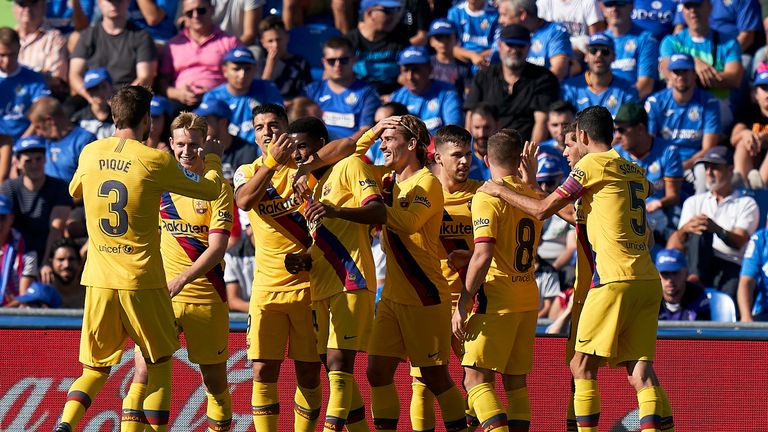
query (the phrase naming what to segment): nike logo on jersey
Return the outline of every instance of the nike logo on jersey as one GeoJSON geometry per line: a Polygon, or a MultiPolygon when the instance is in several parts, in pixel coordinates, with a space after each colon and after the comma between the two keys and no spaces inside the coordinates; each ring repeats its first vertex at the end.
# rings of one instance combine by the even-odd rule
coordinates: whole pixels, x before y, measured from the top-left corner
{"type": "Polygon", "coordinates": [[[581,343],[587,343],[591,341],[591,339],[587,339],[583,340],[582,339],[578,339],[578,342],[581,343]]]}
{"type": "Polygon", "coordinates": [[[351,336],[345,335],[343,336],[344,340],[348,340],[358,337],[355,335],[351,336]]]}
{"type": "Polygon", "coordinates": [[[162,211],[172,206],[172,204],[168,204],[160,206],[160,211],[162,211]]]}
{"type": "Polygon", "coordinates": [[[436,352],[434,353],[428,354],[428,358],[431,358],[429,359],[436,357],[439,353],[440,352],[436,352]]]}
{"type": "Polygon", "coordinates": [[[221,355],[227,348],[226,347],[222,349],[218,351],[217,350],[217,355],[221,355]]]}

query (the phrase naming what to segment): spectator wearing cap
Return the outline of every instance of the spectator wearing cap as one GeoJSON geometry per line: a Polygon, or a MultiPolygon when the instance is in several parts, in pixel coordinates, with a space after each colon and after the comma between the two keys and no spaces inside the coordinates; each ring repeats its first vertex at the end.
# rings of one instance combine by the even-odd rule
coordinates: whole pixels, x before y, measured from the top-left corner
{"type": "Polygon", "coordinates": [[[128,17],[130,22],[139,28],[146,30],[158,45],[162,45],[168,42],[177,32],[175,21],[178,9],[179,0],[129,0],[128,17]]]}
{"type": "Polygon", "coordinates": [[[668,226],[668,222],[675,208],[679,209],[681,201],[681,185],[683,181],[683,167],[679,152],[675,145],[667,145],[654,139],[648,130],[648,117],[646,112],[640,104],[634,103],[628,103],[621,106],[614,120],[618,143],[615,149],[624,158],[634,163],[644,169],[646,178],[653,186],[653,193],[646,198],[646,210],[649,224],[658,237],[666,242],[668,226]]]}
{"type": "Polygon", "coordinates": [[[432,78],[438,80],[454,84],[458,94],[463,97],[468,90],[472,77],[472,67],[467,63],[456,59],[453,53],[454,49],[457,45],[457,30],[455,25],[446,19],[436,19],[431,25],[427,34],[429,41],[429,45],[436,53],[431,56],[432,72],[432,78]]]}
{"type": "Polygon", "coordinates": [[[231,111],[229,133],[239,137],[249,143],[255,143],[255,136],[253,130],[252,110],[254,106],[270,103],[282,105],[283,99],[279,91],[271,81],[255,79],[256,71],[256,61],[251,51],[245,48],[239,47],[231,50],[224,56],[223,73],[227,81],[204,94],[203,101],[209,104],[214,100],[222,100],[228,105],[231,111]]]}
{"type": "Polygon", "coordinates": [[[87,71],[84,76],[83,87],[88,94],[90,103],[86,106],[76,111],[72,116],[72,120],[84,129],[93,134],[99,139],[110,137],[114,133],[115,129],[111,114],[111,99],[115,92],[110,75],[106,68],[95,68],[87,71]]]}
{"type": "Polygon", "coordinates": [[[768,160],[766,156],[768,149],[768,70],[757,74],[752,84],[750,103],[744,103],[736,116],[737,121],[730,136],[730,143],[735,148],[734,159],[734,170],[744,178],[748,180],[749,185],[753,188],[761,188],[768,183],[768,160]]]}
{"type": "Polygon", "coordinates": [[[673,22],[676,10],[679,2],[672,0],[634,0],[632,15],[632,20],[634,24],[649,32],[660,42],[666,36],[673,33],[673,22]]]}
{"type": "Polygon", "coordinates": [[[342,138],[351,137],[356,140],[368,128],[374,124],[374,115],[376,110],[381,104],[378,93],[371,85],[357,79],[353,70],[353,65],[356,60],[351,42],[346,37],[335,37],[327,40],[323,45],[323,64],[325,80],[311,83],[306,88],[305,95],[317,103],[322,112],[322,118],[326,126],[331,140],[342,138]]]}
{"type": "Polygon", "coordinates": [[[68,238],[63,238],[53,244],[47,263],[52,269],[52,278],[50,283],[61,296],[61,308],[69,308],[82,309],[84,305],[86,289],[81,284],[81,274],[83,267],[83,261],[80,255],[78,245],[72,240],[68,238]]]}
{"type": "Polygon", "coordinates": [[[58,308],[62,305],[62,300],[61,296],[53,286],[39,282],[33,282],[25,293],[15,298],[15,300],[8,304],[7,307],[28,308],[38,308],[49,309],[58,308]]]}
{"type": "Polygon", "coordinates": [[[567,28],[570,35],[571,44],[574,50],[582,53],[586,53],[589,36],[596,34],[605,30],[605,26],[604,17],[599,6],[599,0],[537,0],[538,12],[538,16],[547,21],[559,23],[563,25],[567,28]]]}
{"type": "Polygon", "coordinates": [[[587,71],[580,75],[569,78],[562,83],[561,92],[561,98],[573,104],[579,112],[589,106],[600,105],[608,109],[612,116],[616,115],[620,106],[629,102],[639,102],[639,98],[634,84],[616,76],[612,72],[611,65],[615,58],[615,51],[613,39],[601,33],[590,36],[586,55],[587,71]]]}
{"type": "Polygon", "coordinates": [[[484,158],[487,153],[487,146],[489,138],[501,129],[499,125],[500,121],[498,111],[495,106],[490,105],[486,103],[480,103],[467,113],[469,121],[468,129],[472,136],[472,145],[473,153],[469,176],[472,179],[483,181],[490,179],[490,168],[485,162],[484,158]]]}
{"type": "MultiPolygon", "coordinates": [[[[549,150],[561,156],[565,148],[565,128],[574,121],[576,113],[575,107],[569,102],[561,100],[557,100],[548,106],[547,115],[547,129],[551,138],[540,143],[540,152],[549,150]]],[[[565,172],[566,176],[569,170],[566,170],[565,172]]],[[[567,168],[567,160],[565,165],[567,168]]]]}
{"type": "Polygon", "coordinates": [[[663,249],[657,254],[655,263],[660,275],[663,290],[659,316],[659,321],[709,321],[711,317],[711,309],[710,302],[703,287],[695,282],[688,281],[688,268],[686,259],[683,253],[675,249],[663,249]]]}
{"type": "Polygon", "coordinates": [[[213,6],[210,0],[183,0],[182,5],[182,20],[185,27],[165,45],[160,60],[160,74],[158,78],[159,91],[173,101],[180,105],[179,109],[188,109],[199,104],[205,92],[225,82],[221,67],[222,61],[226,53],[240,44],[237,38],[220,30],[213,22],[213,6]]]}
{"type": "Polygon", "coordinates": [[[653,90],[658,77],[659,41],[651,34],[632,22],[633,0],[605,0],[600,3],[608,27],[604,34],[613,39],[615,50],[615,58],[611,66],[614,75],[631,83],[634,82],[640,99],[645,99],[653,90]]]}
{"type": "Polygon", "coordinates": [[[208,136],[219,140],[223,148],[222,163],[222,172],[225,179],[231,182],[235,171],[239,166],[251,163],[259,156],[258,148],[239,137],[229,134],[228,129],[231,111],[225,102],[221,100],[214,100],[209,103],[203,102],[193,113],[205,117],[208,125],[208,136]]]}
{"type": "Polygon", "coordinates": [[[447,19],[455,25],[458,31],[459,46],[454,49],[455,56],[463,61],[471,62],[476,66],[487,66],[490,57],[498,23],[498,10],[485,0],[464,0],[449,9],[447,19]]]}
{"type": "Polygon", "coordinates": [[[709,93],[697,87],[694,59],[689,54],[672,54],[667,66],[669,73],[667,77],[668,88],[652,95],[646,100],[645,107],[648,114],[648,130],[662,146],[676,145],[678,149],[685,170],[694,170],[696,192],[705,192],[705,187],[703,166],[695,166],[696,161],[712,148],[717,145],[720,139],[720,115],[719,102],[709,93]]]}
{"type": "Polygon", "coordinates": [[[492,65],[475,75],[471,89],[463,105],[464,109],[470,111],[483,102],[493,106],[498,110],[501,128],[513,128],[520,132],[523,139],[541,142],[547,138],[546,121],[546,112],[549,105],[558,98],[559,84],[556,77],[546,68],[532,64],[526,61],[530,44],[530,32],[520,24],[502,27],[498,43],[501,63],[492,65]]]}
{"type": "Polygon", "coordinates": [[[0,262],[0,305],[5,305],[21,294],[25,293],[38,276],[38,262],[37,253],[29,247],[21,233],[13,227],[14,223],[14,213],[13,200],[6,195],[0,195],[0,245],[3,251],[3,258],[0,262]]]}
{"type": "Polygon", "coordinates": [[[733,187],[733,158],[731,148],[723,146],[715,146],[696,162],[704,165],[708,192],[700,193],[690,197],[684,202],[677,230],[670,237],[666,247],[686,251],[690,272],[706,287],[714,287],[731,296],[735,302],[742,259],[749,239],[756,230],[759,222],[759,210],[755,200],[733,187]]]}
{"type": "Polygon", "coordinates": [[[16,27],[20,40],[20,47],[18,59],[19,63],[45,76],[49,87],[57,94],[68,94],[67,79],[68,60],[67,41],[58,30],[51,28],[44,23],[46,11],[46,0],[14,0],[13,10],[16,21],[16,27]]]}
{"type": "MultiPolygon", "coordinates": [[[[765,43],[764,31],[762,23],[761,3],[757,0],[711,0],[711,9],[708,15],[710,24],[713,31],[717,32],[722,40],[736,40],[743,54],[747,53],[752,54],[765,43]]],[[[678,9],[674,22],[676,26],[676,33],[681,30],[687,23],[684,17],[685,13],[684,9],[678,9]]],[[[684,0],[684,4],[689,2],[684,0]]]]}
{"type": "Polygon", "coordinates": [[[280,16],[273,15],[265,18],[259,23],[260,41],[266,55],[261,57],[257,62],[257,75],[263,79],[273,81],[281,93],[284,100],[288,101],[300,95],[306,86],[312,82],[311,69],[307,60],[300,56],[288,52],[289,35],[280,16]]]}
{"type": "Polygon", "coordinates": [[[116,88],[129,84],[151,87],[155,78],[157,67],[157,58],[156,47],[150,34],[129,21],[128,12],[129,0],[112,1],[108,0],[98,0],[98,5],[102,15],[102,19],[82,32],[70,56],[69,73],[69,81],[71,89],[90,103],[90,97],[83,85],[83,76],[87,70],[102,67],[107,69],[116,88]]]}
{"type": "Polygon", "coordinates": [[[762,228],[751,237],[745,252],[740,274],[737,296],[738,309],[740,313],[740,320],[744,322],[759,321],[768,321],[768,228],[762,228]]]}
{"type": "Polygon", "coordinates": [[[171,114],[171,108],[169,100],[162,96],[154,95],[151,101],[150,108],[150,118],[152,123],[149,135],[145,144],[149,147],[155,148],[161,150],[170,151],[167,139],[170,135],[168,129],[170,121],[168,121],[171,114]]]}
{"type": "Polygon", "coordinates": [[[91,24],[91,20],[94,14],[96,0],[46,0],[46,4],[45,23],[50,26],[60,31],[64,36],[77,36],[77,32],[83,31],[91,24]]]}
{"type": "MultiPolygon", "coordinates": [[[[531,32],[531,43],[527,59],[530,63],[547,68],[561,81],[569,76],[571,60],[574,56],[569,34],[567,29],[563,24],[546,21],[538,16],[538,8],[535,0],[500,0],[498,4],[500,25],[521,24],[531,32]]],[[[495,63],[497,59],[495,58],[491,61],[495,63]]]]}
{"type": "Polygon", "coordinates": [[[13,148],[16,166],[18,170],[18,176],[3,183],[0,187],[0,193],[10,198],[14,214],[13,225],[23,238],[29,251],[34,251],[37,257],[47,257],[52,244],[63,236],[67,219],[74,202],[68,192],[68,182],[45,175],[46,152],[47,148],[44,139],[36,136],[29,136],[19,140],[13,148]]]}
{"type": "Polygon", "coordinates": [[[404,104],[410,113],[420,118],[425,124],[430,134],[434,134],[436,130],[442,126],[451,125],[463,126],[461,100],[453,84],[431,79],[432,66],[429,53],[425,47],[411,46],[402,52],[398,60],[401,71],[401,81],[404,86],[392,93],[390,100],[404,104]]]}
{"type": "Polygon", "coordinates": [[[402,10],[400,0],[362,0],[360,4],[360,20],[355,28],[346,35],[352,43],[354,54],[357,60],[354,64],[353,69],[358,78],[372,84],[380,95],[387,95],[397,88],[397,78],[400,72],[397,63],[398,54],[410,44],[406,34],[402,34],[392,31],[398,20],[402,10]]]}
{"type": "Polygon", "coordinates": [[[693,58],[696,66],[695,70],[701,85],[720,101],[721,123],[723,127],[730,125],[733,119],[729,101],[732,90],[739,88],[743,75],[743,67],[741,61],[741,50],[738,43],[735,39],[730,39],[711,29],[709,22],[710,18],[711,6],[710,0],[686,0],[683,4],[683,14],[687,27],[678,33],[664,38],[661,43],[660,50],[660,64],[661,70],[668,82],[672,80],[668,66],[672,54],[681,53],[690,54],[693,58]]]}
{"type": "Polygon", "coordinates": [[[31,106],[28,114],[34,133],[45,140],[46,146],[46,153],[45,174],[51,177],[59,179],[69,184],[77,168],[80,154],[86,145],[96,140],[96,136],[81,127],[74,125],[65,113],[59,100],[49,97],[42,97],[31,106]]]}

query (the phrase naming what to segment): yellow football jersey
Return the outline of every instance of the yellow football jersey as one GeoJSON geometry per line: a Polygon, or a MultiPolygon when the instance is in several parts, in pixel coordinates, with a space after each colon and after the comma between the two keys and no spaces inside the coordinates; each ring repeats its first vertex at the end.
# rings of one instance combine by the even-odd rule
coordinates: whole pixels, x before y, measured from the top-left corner
{"type": "MultiPolygon", "coordinates": [[[[376,276],[368,225],[360,224],[337,218],[333,219],[325,218],[320,224],[310,224],[310,231],[314,241],[311,251],[313,263],[310,273],[312,301],[321,300],[344,290],[349,291],[363,289],[376,291],[376,276]]],[[[323,173],[314,189],[313,200],[339,207],[361,207],[372,200],[381,198],[381,194],[370,167],[358,157],[350,156],[338,162],[323,173]]]]}
{"type": "MultiPolygon", "coordinates": [[[[224,181],[218,198],[213,201],[203,201],[167,192],[162,194],[160,204],[161,251],[167,280],[172,280],[192,265],[209,246],[208,236],[212,233],[221,233],[229,236],[233,219],[233,200],[231,187],[224,181]]],[[[226,302],[227,298],[224,280],[224,260],[186,286],[172,300],[187,303],[206,304],[226,302]]]]}
{"type": "Polygon", "coordinates": [[[158,231],[160,195],[167,191],[205,200],[215,200],[220,193],[222,181],[221,162],[219,156],[208,154],[205,160],[205,178],[181,168],[175,159],[168,153],[147,147],[138,141],[115,137],[93,141],[85,147],[80,156],[77,170],[70,184],[69,191],[75,199],[83,198],[89,242],[88,255],[82,277],[82,285],[120,289],[154,289],[167,287],[160,250],[160,236],[158,231]]]}
{"type": "MultiPolygon", "coordinates": [[[[484,281],[476,296],[474,313],[501,313],[534,311],[538,309],[538,290],[535,278],[535,259],[541,236],[542,222],[507,203],[503,199],[480,192],[476,194],[472,202],[472,216],[474,231],[474,243],[491,242],[495,244],[492,260],[484,281]]],[[[516,177],[509,176],[502,179],[504,186],[519,194],[531,197],[537,197],[536,193],[516,177]]]]}
{"type": "Polygon", "coordinates": [[[466,269],[462,269],[458,272],[451,269],[448,265],[447,255],[456,250],[473,250],[473,234],[471,210],[471,202],[477,189],[483,184],[478,181],[469,178],[459,190],[451,193],[444,190],[444,207],[440,232],[440,241],[445,251],[445,256],[441,258],[441,268],[444,276],[448,281],[452,294],[460,293],[463,286],[466,273],[466,269]]]}
{"type": "MultiPolygon", "coordinates": [[[[262,198],[248,214],[252,229],[255,249],[255,271],[253,285],[253,290],[275,292],[290,291],[309,288],[309,272],[301,272],[296,275],[290,274],[285,267],[286,254],[306,252],[312,242],[305,219],[300,212],[302,205],[301,199],[293,194],[292,183],[296,170],[285,166],[275,172],[262,198]]],[[[233,178],[235,191],[250,179],[262,164],[262,158],[259,158],[251,164],[243,165],[238,168],[233,178]]],[[[310,177],[310,187],[314,187],[314,180],[310,177]]]]}
{"type": "Polygon", "coordinates": [[[578,244],[588,252],[587,245],[591,245],[592,255],[587,257],[593,268],[591,287],[615,281],[659,279],[658,274],[649,253],[645,200],[652,190],[642,168],[626,160],[613,149],[605,152],[588,154],[577,163],[564,183],[557,189],[557,193],[566,198],[579,201],[578,210],[586,221],[586,230],[577,228],[578,244]]]}

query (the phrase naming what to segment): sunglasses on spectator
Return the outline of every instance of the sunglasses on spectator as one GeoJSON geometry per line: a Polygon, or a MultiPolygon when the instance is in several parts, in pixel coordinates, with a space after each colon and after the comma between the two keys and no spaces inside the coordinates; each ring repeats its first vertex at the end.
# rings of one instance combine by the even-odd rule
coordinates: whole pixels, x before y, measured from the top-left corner
{"type": "Polygon", "coordinates": [[[610,48],[604,47],[594,47],[594,46],[588,48],[588,52],[593,55],[595,55],[599,53],[603,56],[608,56],[612,53],[611,52],[610,48]]]}
{"type": "Polygon", "coordinates": [[[332,58],[327,58],[323,59],[331,66],[335,66],[338,63],[342,64],[340,65],[345,65],[349,64],[350,60],[350,56],[342,56],[344,57],[332,58]]]}
{"type": "Polygon", "coordinates": [[[684,2],[683,4],[683,8],[686,9],[698,9],[700,6],[701,8],[702,3],[688,2],[684,2]]]}
{"type": "Polygon", "coordinates": [[[398,13],[402,10],[401,9],[400,7],[380,7],[382,8],[378,8],[372,9],[372,12],[377,11],[383,12],[387,15],[393,15],[398,13]]]}
{"type": "Polygon", "coordinates": [[[198,7],[184,12],[184,15],[189,18],[192,18],[195,14],[196,13],[198,17],[206,14],[208,9],[205,7],[198,7]]]}
{"type": "Polygon", "coordinates": [[[757,85],[756,88],[758,88],[764,92],[768,92],[768,84],[760,84],[762,85],[757,85]]]}
{"type": "Polygon", "coordinates": [[[632,126],[618,126],[614,128],[615,132],[621,135],[625,134],[631,127],[632,126]]]}

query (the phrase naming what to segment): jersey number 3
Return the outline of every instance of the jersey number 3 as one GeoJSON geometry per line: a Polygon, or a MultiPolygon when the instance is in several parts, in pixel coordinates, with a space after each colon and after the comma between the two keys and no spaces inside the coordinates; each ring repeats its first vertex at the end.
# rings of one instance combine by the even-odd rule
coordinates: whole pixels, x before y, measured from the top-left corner
{"type": "Polygon", "coordinates": [[[117,237],[122,236],[128,231],[128,215],[125,209],[128,202],[128,191],[126,185],[121,182],[114,180],[108,180],[101,184],[99,188],[99,197],[110,199],[108,211],[113,217],[103,218],[99,220],[100,229],[107,235],[111,237],[117,237]]]}

